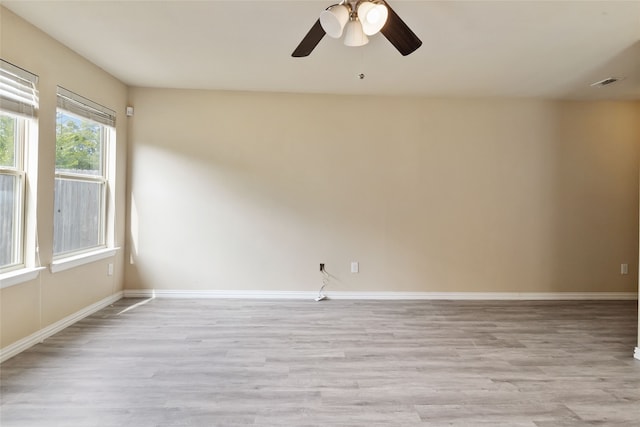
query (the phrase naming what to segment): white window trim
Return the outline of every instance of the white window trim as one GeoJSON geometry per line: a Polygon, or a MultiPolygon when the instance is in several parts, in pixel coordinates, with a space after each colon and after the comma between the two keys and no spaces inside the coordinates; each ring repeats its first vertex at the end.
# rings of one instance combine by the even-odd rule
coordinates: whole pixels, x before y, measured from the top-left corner
{"type": "Polygon", "coordinates": [[[113,248],[104,248],[87,252],[84,252],[80,254],[59,259],[52,261],[49,267],[51,273],[56,273],[74,268],[108,258],[114,257],[120,248],[121,247],[115,247],[113,248]]]}
{"type": "MultiPolygon", "coordinates": [[[[51,272],[62,271],[68,268],[57,269],[52,268],[54,264],[63,264],[83,257],[92,258],[93,254],[120,249],[115,247],[115,201],[112,196],[115,183],[115,144],[116,132],[115,127],[102,123],[98,123],[101,127],[101,137],[103,145],[102,166],[102,175],[91,175],[69,172],[55,172],[55,179],[69,179],[87,182],[96,182],[104,184],[104,189],[101,202],[103,207],[101,222],[101,241],[98,246],[83,248],[70,252],[54,254],[54,259],[50,267],[51,272]]],[[[64,109],[58,106],[58,110],[62,110],[68,114],[84,119],[94,120],[64,109]]],[[[59,86],[57,90],[64,89],[59,86]]],[[[93,262],[92,259],[86,262],[93,262]]]]}
{"type": "Polygon", "coordinates": [[[20,207],[20,213],[16,219],[19,232],[16,238],[20,240],[16,243],[20,256],[20,262],[0,269],[0,280],[16,271],[31,270],[36,268],[36,213],[36,192],[34,187],[37,180],[37,160],[33,146],[38,137],[37,127],[32,119],[19,116],[7,111],[2,110],[3,114],[19,118],[16,130],[19,136],[19,142],[16,148],[16,167],[0,167],[1,172],[18,177],[21,185],[19,197],[17,201],[20,207]]]}
{"type": "Polygon", "coordinates": [[[0,274],[0,289],[6,288],[26,282],[36,279],[41,271],[45,269],[45,267],[38,267],[36,268],[23,268],[18,270],[14,270],[7,273],[0,274]]]}
{"type": "Polygon", "coordinates": [[[4,87],[10,89],[0,95],[4,107],[2,113],[19,118],[20,124],[16,130],[20,135],[20,146],[16,148],[16,168],[4,168],[4,172],[20,177],[21,191],[19,203],[22,208],[19,217],[20,225],[20,240],[19,249],[21,256],[21,262],[16,265],[6,267],[0,274],[0,290],[12,286],[36,279],[45,267],[40,266],[37,245],[37,236],[36,212],[37,198],[36,186],[38,173],[37,158],[38,124],[37,126],[38,94],[37,85],[39,77],[0,58],[0,74],[4,87]]]}

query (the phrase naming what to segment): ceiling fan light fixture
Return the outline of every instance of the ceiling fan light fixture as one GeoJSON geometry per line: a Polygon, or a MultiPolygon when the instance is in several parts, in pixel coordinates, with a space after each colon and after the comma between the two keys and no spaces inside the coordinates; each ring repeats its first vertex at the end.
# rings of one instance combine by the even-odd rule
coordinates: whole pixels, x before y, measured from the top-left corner
{"type": "Polygon", "coordinates": [[[364,32],[361,23],[356,19],[352,19],[346,24],[345,31],[344,45],[352,47],[358,47],[366,45],[369,41],[367,36],[364,32]]]}
{"type": "Polygon", "coordinates": [[[345,26],[349,20],[350,12],[346,5],[334,5],[321,12],[320,17],[320,23],[326,34],[333,38],[339,38],[342,36],[345,26]]]}
{"type": "Polygon", "coordinates": [[[388,17],[388,9],[384,4],[370,1],[364,1],[359,4],[357,11],[358,17],[362,25],[364,33],[370,36],[378,33],[384,26],[388,17]]]}
{"type": "Polygon", "coordinates": [[[403,57],[412,53],[422,45],[422,41],[417,36],[398,15],[388,3],[388,0],[340,0],[339,4],[334,4],[321,13],[320,18],[315,21],[311,28],[294,50],[291,56],[296,58],[305,57],[311,53],[326,34],[333,38],[339,38],[344,34],[344,44],[348,46],[362,46],[368,43],[368,37],[380,32],[395,48],[403,57]]]}

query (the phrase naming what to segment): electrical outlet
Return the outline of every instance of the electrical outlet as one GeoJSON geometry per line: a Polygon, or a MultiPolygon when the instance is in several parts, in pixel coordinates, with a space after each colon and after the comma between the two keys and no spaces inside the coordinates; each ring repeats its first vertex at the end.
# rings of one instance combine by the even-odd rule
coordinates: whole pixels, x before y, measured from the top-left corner
{"type": "Polygon", "coordinates": [[[357,262],[351,262],[351,273],[358,273],[359,271],[359,263],[357,262]]]}
{"type": "Polygon", "coordinates": [[[112,276],[114,272],[114,265],[113,263],[109,263],[108,266],[108,270],[107,272],[108,276],[112,276]]]}
{"type": "Polygon", "coordinates": [[[627,275],[628,273],[628,264],[621,264],[620,269],[620,274],[623,275],[627,275]]]}
{"type": "Polygon", "coordinates": [[[324,271],[325,265],[324,263],[320,263],[320,270],[321,272],[324,271]]]}

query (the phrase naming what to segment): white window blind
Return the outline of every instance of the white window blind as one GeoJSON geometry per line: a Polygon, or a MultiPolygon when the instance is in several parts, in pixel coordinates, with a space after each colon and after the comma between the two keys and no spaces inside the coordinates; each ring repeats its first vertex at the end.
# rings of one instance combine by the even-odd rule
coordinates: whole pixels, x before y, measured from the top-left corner
{"type": "Polygon", "coordinates": [[[31,73],[6,61],[0,59],[0,109],[7,112],[28,117],[34,117],[37,115],[38,101],[38,95],[36,87],[39,77],[31,73]]]}
{"type": "Polygon", "coordinates": [[[112,110],[105,107],[79,95],[64,88],[58,86],[57,91],[57,106],[61,109],[76,115],[108,126],[115,127],[116,119],[116,113],[112,110]]]}

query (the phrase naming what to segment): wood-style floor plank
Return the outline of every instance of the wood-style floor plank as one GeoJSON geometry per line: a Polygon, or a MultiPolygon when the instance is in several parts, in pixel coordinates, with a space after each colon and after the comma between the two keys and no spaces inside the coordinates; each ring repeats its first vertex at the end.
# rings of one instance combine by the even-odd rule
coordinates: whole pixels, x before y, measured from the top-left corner
{"type": "Polygon", "coordinates": [[[548,427],[601,425],[640,426],[640,361],[631,358],[637,331],[637,304],[629,301],[542,301],[325,301],[124,299],[5,362],[0,368],[0,426],[5,427],[50,427],[304,426],[505,426],[548,427]]]}

